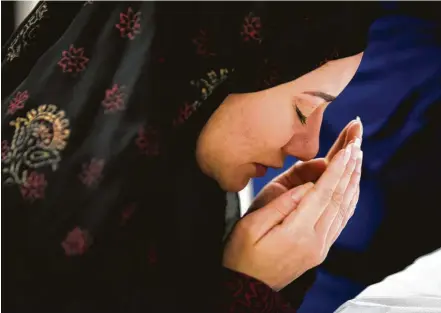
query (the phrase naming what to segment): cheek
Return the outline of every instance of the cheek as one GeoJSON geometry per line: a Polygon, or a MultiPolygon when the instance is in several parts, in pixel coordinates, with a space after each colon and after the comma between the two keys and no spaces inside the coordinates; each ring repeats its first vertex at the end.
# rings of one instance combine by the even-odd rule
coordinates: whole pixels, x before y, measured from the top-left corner
{"type": "Polygon", "coordinates": [[[290,105],[277,105],[277,103],[257,103],[259,104],[247,108],[248,112],[246,122],[248,130],[252,139],[256,140],[255,146],[261,149],[279,149],[285,145],[289,141],[293,134],[295,122],[292,109],[290,105]]]}

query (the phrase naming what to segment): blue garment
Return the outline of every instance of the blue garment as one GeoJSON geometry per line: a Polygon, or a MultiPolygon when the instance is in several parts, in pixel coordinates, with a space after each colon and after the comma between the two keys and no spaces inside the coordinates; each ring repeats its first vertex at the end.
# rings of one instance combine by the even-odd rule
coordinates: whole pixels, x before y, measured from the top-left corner
{"type": "MultiPolygon", "coordinates": [[[[385,5],[386,14],[376,20],[369,30],[368,44],[359,68],[351,82],[326,111],[321,133],[319,156],[324,156],[346,124],[357,116],[361,117],[364,127],[363,145],[364,159],[360,199],[355,213],[329,254],[326,262],[320,267],[316,282],[305,299],[299,313],[331,313],[342,303],[355,296],[368,285],[402,269],[416,258],[441,246],[441,236],[435,234],[441,220],[441,211],[436,204],[440,184],[437,179],[441,173],[441,168],[436,151],[441,147],[441,128],[437,119],[441,118],[441,28],[439,19],[423,18],[393,10],[398,8],[396,3],[385,5]]],[[[255,182],[255,193],[270,179],[271,171],[266,178],[255,182]]],[[[295,161],[291,157],[286,164],[286,169],[295,161]]]]}

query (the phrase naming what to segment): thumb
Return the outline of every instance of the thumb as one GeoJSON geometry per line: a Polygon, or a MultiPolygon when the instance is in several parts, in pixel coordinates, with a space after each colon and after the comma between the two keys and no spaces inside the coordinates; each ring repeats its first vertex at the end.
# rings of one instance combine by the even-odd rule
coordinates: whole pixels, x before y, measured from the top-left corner
{"type": "Polygon", "coordinates": [[[274,227],[282,222],[292,211],[296,209],[304,195],[312,188],[314,184],[310,182],[296,187],[284,193],[272,201],[262,208],[253,212],[246,217],[253,228],[253,236],[255,236],[257,241],[267,233],[274,227]]]}

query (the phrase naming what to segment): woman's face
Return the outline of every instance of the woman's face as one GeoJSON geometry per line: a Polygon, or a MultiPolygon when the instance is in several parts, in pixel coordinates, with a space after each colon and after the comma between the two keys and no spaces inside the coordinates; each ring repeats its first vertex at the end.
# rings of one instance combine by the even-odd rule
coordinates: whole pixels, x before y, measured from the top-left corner
{"type": "Polygon", "coordinates": [[[279,168],[283,166],[285,158],[290,155],[302,160],[308,160],[315,157],[319,148],[319,134],[324,111],[332,99],[340,93],[354,75],[361,59],[361,54],[358,60],[350,59],[358,56],[338,60],[305,75],[296,80],[273,88],[258,92],[243,94],[233,94],[227,97],[210,118],[199,136],[196,155],[199,165],[204,173],[217,180],[221,187],[227,191],[239,191],[246,186],[250,178],[264,176],[267,167],[279,168]]]}

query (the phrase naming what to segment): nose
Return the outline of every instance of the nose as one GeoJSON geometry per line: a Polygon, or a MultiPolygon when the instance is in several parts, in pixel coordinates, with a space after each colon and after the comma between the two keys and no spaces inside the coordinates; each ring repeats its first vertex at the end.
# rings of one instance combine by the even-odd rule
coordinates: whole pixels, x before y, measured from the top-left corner
{"type": "Polygon", "coordinates": [[[288,155],[294,156],[296,158],[302,161],[312,160],[318,154],[319,148],[319,136],[314,136],[313,138],[309,137],[303,137],[293,136],[288,144],[283,147],[283,151],[288,155]]]}

